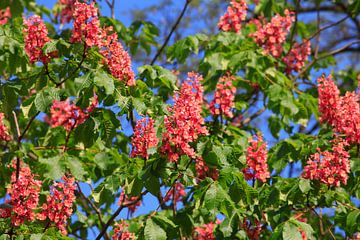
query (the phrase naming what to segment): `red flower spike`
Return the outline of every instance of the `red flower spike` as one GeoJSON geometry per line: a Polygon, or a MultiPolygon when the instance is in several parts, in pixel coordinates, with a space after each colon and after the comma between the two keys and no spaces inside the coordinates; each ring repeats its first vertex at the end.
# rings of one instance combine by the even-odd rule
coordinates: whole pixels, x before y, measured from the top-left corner
{"type": "Polygon", "coordinates": [[[197,178],[202,179],[203,179],[206,177],[210,177],[214,180],[217,180],[219,176],[219,174],[218,170],[213,168],[209,168],[208,166],[203,159],[204,158],[198,157],[195,160],[195,170],[197,178]]]}
{"type": "Polygon", "coordinates": [[[30,59],[30,63],[34,63],[40,61],[45,64],[49,62],[51,57],[48,55],[44,55],[42,49],[46,43],[50,41],[48,36],[48,31],[42,19],[39,16],[35,15],[28,18],[29,19],[23,18],[25,28],[24,26],[23,32],[25,35],[25,51],[27,55],[28,55],[30,59]]]}
{"type": "Polygon", "coordinates": [[[232,114],[231,109],[235,106],[234,101],[235,97],[236,89],[232,84],[232,83],[235,79],[235,77],[230,75],[231,74],[227,74],[226,76],[221,77],[217,86],[213,101],[211,101],[210,106],[210,110],[213,115],[216,116],[223,114],[229,118],[233,117],[233,112],[232,114]]]}
{"type": "Polygon", "coordinates": [[[283,62],[287,65],[286,71],[289,75],[292,71],[298,72],[304,67],[305,63],[305,61],[307,61],[309,55],[311,54],[310,41],[307,40],[301,44],[295,43],[288,54],[283,58],[283,62]]]}
{"type": "Polygon", "coordinates": [[[135,128],[133,137],[131,139],[131,143],[133,147],[131,154],[131,157],[135,157],[137,156],[141,157],[147,160],[149,156],[147,152],[149,148],[156,147],[157,145],[159,140],[158,139],[155,132],[153,119],[149,118],[144,118],[138,121],[137,122],[135,128]]]}
{"type": "MultiPolygon", "coordinates": [[[[10,217],[11,221],[14,226],[18,226],[22,225],[26,221],[31,221],[35,220],[35,215],[34,211],[37,207],[39,200],[40,189],[42,182],[39,180],[35,180],[30,168],[26,166],[20,161],[20,167],[18,180],[16,176],[16,171],[14,170],[11,177],[11,186],[7,189],[7,193],[10,197],[10,199],[6,200],[5,203],[10,205],[12,208],[0,209],[0,218],[6,218],[10,217]]],[[[12,163],[12,168],[16,169],[16,162],[15,159],[12,163]]]]}
{"type": "Polygon", "coordinates": [[[9,135],[7,127],[5,126],[3,122],[4,118],[4,113],[0,112],[0,140],[5,141],[9,141],[11,140],[11,136],[9,135]]]}
{"type": "Polygon", "coordinates": [[[12,16],[11,14],[10,7],[8,7],[5,9],[0,10],[0,25],[5,25],[11,17],[12,16]]]}
{"type": "Polygon", "coordinates": [[[186,196],[185,187],[180,182],[176,182],[174,186],[168,191],[163,200],[166,202],[171,201],[171,202],[175,201],[175,204],[182,201],[184,196],[186,196]]]}
{"type": "Polygon", "coordinates": [[[255,219],[255,224],[252,224],[251,221],[246,218],[244,218],[244,220],[242,224],[242,227],[245,231],[249,239],[254,240],[259,240],[260,238],[261,231],[262,229],[260,221],[255,219]]]}
{"type": "Polygon", "coordinates": [[[286,41],[286,37],[289,32],[293,22],[295,21],[295,16],[294,18],[293,13],[286,9],[284,18],[278,14],[273,17],[269,23],[264,22],[263,25],[260,20],[256,20],[252,21],[257,27],[257,31],[249,35],[254,38],[255,42],[264,49],[266,53],[271,55],[277,58],[280,57],[283,50],[282,44],[286,41]]]}
{"type": "Polygon", "coordinates": [[[51,223],[54,223],[56,227],[60,230],[63,235],[67,235],[66,224],[67,226],[67,219],[70,218],[73,212],[73,207],[72,209],[73,204],[76,199],[75,193],[76,187],[74,178],[63,176],[62,178],[63,182],[54,182],[50,190],[50,194],[47,198],[47,203],[42,205],[42,212],[37,215],[38,220],[44,220],[49,219],[51,223]]]}
{"type": "Polygon", "coordinates": [[[267,178],[270,178],[270,174],[268,169],[267,160],[267,144],[264,142],[261,134],[257,134],[257,139],[250,139],[249,142],[250,144],[247,150],[246,158],[248,167],[242,170],[244,174],[246,180],[249,180],[255,178],[265,183],[267,178]]]}
{"type": "Polygon", "coordinates": [[[196,141],[200,135],[207,135],[208,131],[204,125],[204,120],[201,115],[203,99],[203,88],[200,83],[202,76],[192,72],[190,72],[187,79],[182,85],[180,91],[175,94],[174,99],[175,103],[173,107],[169,107],[169,111],[173,114],[169,116],[165,116],[164,121],[166,130],[163,134],[163,145],[161,149],[162,153],[168,156],[169,161],[173,162],[177,162],[180,155],[186,155],[191,158],[195,158],[195,150],[188,144],[196,141]]]}
{"type": "Polygon", "coordinates": [[[63,24],[69,23],[73,18],[73,16],[75,8],[75,4],[76,0],[58,0],[58,3],[61,8],[61,10],[59,14],[58,14],[60,18],[60,23],[63,24]]]}
{"type": "Polygon", "coordinates": [[[117,33],[109,34],[107,32],[112,30],[111,26],[110,28],[103,30],[103,35],[105,35],[102,45],[102,50],[99,52],[105,57],[104,61],[111,73],[117,80],[123,81],[129,86],[135,86],[135,75],[133,71],[131,66],[132,64],[131,59],[127,51],[123,48],[122,44],[118,40],[117,33]]]}
{"type": "Polygon", "coordinates": [[[214,223],[210,223],[206,224],[201,225],[203,226],[195,227],[194,232],[194,240],[215,240],[216,238],[214,234],[214,230],[216,226],[216,224],[214,223]]]}
{"type": "Polygon", "coordinates": [[[84,111],[79,107],[74,104],[70,104],[70,100],[60,101],[54,100],[50,110],[51,117],[48,123],[53,127],[63,126],[68,132],[75,128],[79,125],[86,121],[90,114],[96,107],[98,103],[98,97],[95,95],[89,107],[84,111]]]}
{"type": "Polygon", "coordinates": [[[245,20],[246,18],[247,10],[248,8],[245,0],[233,0],[230,2],[230,6],[228,6],[227,11],[223,16],[221,16],[218,26],[220,30],[225,32],[232,31],[236,33],[239,33],[241,29],[241,22],[245,20]]]}
{"type": "Polygon", "coordinates": [[[350,170],[349,153],[343,148],[349,144],[347,142],[340,139],[338,139],[332,147],[332,152],[326,151],[319,151],[311,156],[303,170],[302,177],[306,179],[317,180],[329,186],[339,187],[341,183],[346,185],[348,177],[350,170]]]}
{"type": "Polygon", "coordinates": [[[138,200],[140,198],[136,196],[134,196],[130,197],[126,195],[125,195],[124,191],[120,193],[119,203],[117,204],[121,205],[128,204],[132,202],[136,202],[128,206],[127,207],[130,214],[131,215],[136,211],[139,206],[141,206],[141,202],[140,200],[138,201],[135,200],[138,200]]]}
{"type": "Polygon", "coordinates": [[[95,2],[92,2],[89,4],[76,1],[74,5],[73,18],[74,18],[73,31],[71,39],[71,42],[83,42],[87,47],[91,47],[95,46],[100,47],[102,46],[102,31],[100,27],[100,22],[98,18],[98,10],[95,5],[95,2]]]}
{"type": "Polygon", "coordinates": [[[126,222],[122,221],[119,223],[114,224],[114,235],[112,236],[112,240],[135,240],[136,238],[134,233],[131,233],[127,230],[125,229],[129,226],[128,225],[126,222]]]}

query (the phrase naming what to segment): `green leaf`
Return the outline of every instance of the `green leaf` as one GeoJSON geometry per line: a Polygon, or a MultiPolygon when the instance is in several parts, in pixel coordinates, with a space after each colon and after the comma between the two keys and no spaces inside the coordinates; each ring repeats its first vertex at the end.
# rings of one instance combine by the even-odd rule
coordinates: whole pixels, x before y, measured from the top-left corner
{"type": "Polygon", "coordinates": [[[351,229],[360,223],[356,220],[359,218],[360,214],[360,210],[356,209],[358,210],[354,210],[347,215],[346,222],[347,227],[351,229]]]}
{"type": "Polygon", "coordinates": [[[156,177],[152,175],[150,175],[150,177],[144,180],[144,183],[147,190],[155,196],[158,196],[158,194],[160,191],[160,185],[159,178],[156,177]]]}
{"type": "Polygon", "coordinates": [[[39,161],[40,162],[46,165],[47,172],[45,174],[46,177],[50,177],[49,178],[54,180],[59,179],[63,176],[65,172],[65,168],[64,163],[62,156],[53,156],[55,157],[47,158],[40,158],[39,161]]]}
{"type": "Polygon", "coordinates": [[[310,191],[311,189],[310,180],[308,179],[301,178],[299,182],[299,187],[301,191],[301,192],[306,193],[310,191]]]}
{"type": "Polygon", "coordinates": [[[32,234],[31,233],[30,240],[41,240],[44,234],[38,233],[40,234],[32,234]]]}
{"type": "Polygon", "coordinates": [[[150,218],[146,221],[146,223],[144,231],[145,239],[152,240],[166,240],[167,238],[166,232],[150,218]]]}
{"type": "Polygon", "coordinates": [[[99,87],[104,87],[106,94],[109,95],[113,94],[114,90],[115,90],[114,81],[109,75],[103,71],[96,71],[94,74],[94,83],[99,87]]]}
{"type": "Polygon", "coordinates": [[[79,160],[79,159],[73,156],[66,156],[66,165],[69,169],[72,174],[75,178],[76,179],[82,181],[84,180],[84,175],[86,175],[86,171],[83,169],[82,164],[79,160]]]}
{"type": "Polygon", "coordinates": [[[291,223],[287,222],[284,225],[282,234],[283,240],[302,240],[302,237],[299,231],[297,226],[291,223]]]}
{"type": "Polygon", "coordinates": [[[156,216],[152,217],[153,220],[163,226],[174,228],[174,229],[178,227],[177,226],[173,221],[166,217],[162,215],[154,215],[156,216]]]}
{"type": "Polygon", "coordinates": [[[78,94],[84,89],[88,88],[92,85],[93,81],[93,79],[91,77],[91,73],[89,72],[77,78],[75,78],[74,82],[75,80],[76,89],[78,94]]]}

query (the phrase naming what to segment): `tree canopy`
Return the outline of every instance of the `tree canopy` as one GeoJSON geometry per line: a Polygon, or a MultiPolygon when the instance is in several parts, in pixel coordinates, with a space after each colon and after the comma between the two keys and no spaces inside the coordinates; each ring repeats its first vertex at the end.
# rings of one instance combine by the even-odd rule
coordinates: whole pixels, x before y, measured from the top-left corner
{"type": "Polygon", "coordinates": [[[360,239],[360,108],[359,101],[360,1],[336,1],[212,0],[154,1],[153,5],[129,12],[132,23],[128,26],[123,23],[117,0],[59,0],[54,6],[37,4],[35,0],[11,0],[0,2],[0,219],[0,239],[271,239],[360,239]]]}

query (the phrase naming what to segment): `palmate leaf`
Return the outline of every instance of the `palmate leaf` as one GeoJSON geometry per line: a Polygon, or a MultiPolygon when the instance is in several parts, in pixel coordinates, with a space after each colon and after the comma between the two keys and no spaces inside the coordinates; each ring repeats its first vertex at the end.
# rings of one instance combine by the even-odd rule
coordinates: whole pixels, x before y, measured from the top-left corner
{"type": "Polygon", "coordinates": [[[145,239],[154,240],[163,240],[167,239],[167,236],[165,231],[150,218],[146,221],[144,232],[145,239]]]}

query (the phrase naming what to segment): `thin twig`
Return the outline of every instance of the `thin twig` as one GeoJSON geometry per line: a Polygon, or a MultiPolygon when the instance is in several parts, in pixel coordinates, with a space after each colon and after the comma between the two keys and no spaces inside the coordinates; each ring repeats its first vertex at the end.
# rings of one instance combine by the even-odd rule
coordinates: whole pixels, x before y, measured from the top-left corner
{"type": "Polygon", "coordinates": [[[151,65],[153,65],[164,49],[167,45],[172,35],[175,31],[182,19],[186,11],[188,6],[192,0],[186,0],[185,4],[180,14],[175,23],[172,27],[172,28],[170,32],[166,38],[163,44],[158,50],[156,54],[152,60],[150,64],[151,65]]]}
{"type": "MultiPolygon", "coordinates": [[[[83,199],[85,199],[96,213],[98,216],[101,226],[104,227],[105,225],[105,224],[102,218],[101,212],[97,206],[82,192],[79,182],[76,182],[76,184],[78,188],[78,192],[79,192],[83,199]]],[[[105,232],[104,237],[106,240],[110,239],[107,233],[106,234],[105,232]]]]}
{"type": "Polygon", "coordinates": [[[64,83],[69,79],[73,77],[80,68],[83,63],[85,60],[86,56],[86,52],[87,48],[85,43],[84,42],[84,47],[81,61],[80,62],[74,71],[72,73],[71,72],[67,78],[65,78],[58,83],[57,82],[56,87],[58,87],[62,85],[64,83]]]}
{"type": "Polygon", "coordinates": [[[147,189],[146,191],[142,192],[139,197],[135,200],[134,201],[130,201],[124,204],[123,202],[119,207],[114,213],[104,226],[101,231],[96,238],[96,240],[100,240],[102,236],[106,233],[108,227],[112,224],[114,220],[120,213],[124,208],[134,204],[141,200],[142,196],[148,193],[147,189]]]}

